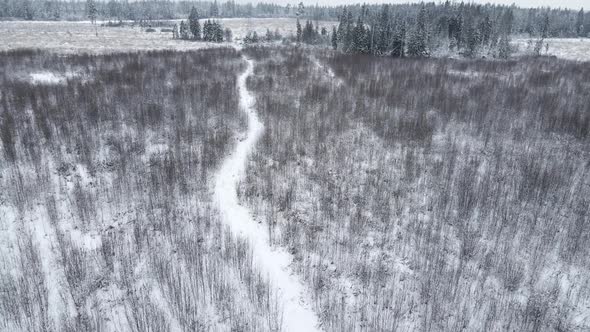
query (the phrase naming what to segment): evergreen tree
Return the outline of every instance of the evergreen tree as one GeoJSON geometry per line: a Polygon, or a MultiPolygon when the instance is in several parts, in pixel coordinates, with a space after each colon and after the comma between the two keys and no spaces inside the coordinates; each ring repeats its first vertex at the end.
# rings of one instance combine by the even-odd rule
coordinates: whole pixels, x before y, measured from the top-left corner
{"type": "Polygon", "coordinates": [[[343,48],[345,52],[351,52],[352,50],[353,36],[354,27],[355,29],[353,15],[351,11],[348,11],[347,15],[346,24],[346,28],[344,40],[344,48],[343,48]]]}
{"type": "Polygon", "coordinates": [[[549,25],[549,18],[547,14],[545,14],[542,21],[540,28],[540,34],[541,32],[540,38],[535,44],[534,51],[533,49],[534,54],[538,56],[542,54],[541,53],[544,43],[544,40],[548,37],[549,25]]]}
{"type": "Polygon", "coordinates": [[[382,5],[382,10],[380,16],[379,22],[377,27],[378,31],[378,35],[375,49],[377,54],[385,54],[389,46],[389,42],[391,38],[391,33],[389,13],[389,5],[382,5]]]}
{"type": "Polygon", "coordinates": [[[297,28],[296,35],[296,39],[297,43],[300,43],[302,40],[302,28],[299,19],[297,19],[296,24],[296,30],[297,28]]]}
{"type": "Polygon", "coordinates": [[[419,12],[416,20],[416,24],[412,33],[408,41],[408,48],[407,52],[409,56],[414,57],[425,57],[429,55],[427,48],[427,41],[428,35],[426,27],[426,9],[423,3],[419,12]]]}
{"type": "Polygon", "coordinates": [[[302,32],[302,35],[301,40],[305,43],[309,44],[313,44],[316,42],[318,34],[317,29],[314,29],[313,23],[309,20],[307,20],[305,26],[305,27],[302,32]]]}
{"type": "Polygon", "coordinates": [[[296,14],[297,18],[303,17],[305,13],[305,8],[303,2],[301,2],[298,4],[298,8],[296,14]]]}
{"type": "Polygon", "coordinates": [[[244,39],[244,42],[247,44],[254,43],[258,43],[259,41],[258,35],[257,35],[256,31],[250,32],[248,32],[248,33],[244,39]]]}
{"type": "Polygon", "coordinates": [[[405,48],[406,30],[405,23],[401,23],[397,28],[394,34],[391,45],[392,49],[391,54],[391,56],[396,57],[404,57],[405,55],[405,48]]]}
{"type": "Polygon", "coordinates": [[[210,20],[206,20],[203,25],[202,37],[203,41],[207,42],[211,41],[211,33],[210,20]]]}
{"type": "Polygon", "coordinates": [[[210,17],[212,17],[214,18],[219,16],[219,8],[217,2],[217,0],[213,0],[215,1],[211,4],[209,13],[210,17]]]}
{"type": "Polygon", "coordinates": [[[585,33],[585,29],[584,25],[585,19],[584,9],[583,8],[578,12],[576,20],[576,31],[578,36],[581,37],[586,37],[585,33]]]}
{"type": "Polygon", "coordinates": [[[179,39],[179,32],[178,30],[179,28],[177,24],[176,23],[173,27],[173,39],[179,39]]]}
{"type": "Polygon", "coordinates": [[[348,16],[347,9],[348,8],[344,7],[342,13],[339,18],[339,23],[337,31],[337,44],[344,45],[348,27],[347,20],[348,16]]]}
{"type": "Polygon", "coordinates": [[[362,16],[359,16],[357,20],[356,26],[354,27],[353,34],[352,43],[351,47],[350,52],[365,54],[369,53],[369,37],[368,32],[363,23],[362,16]]]}
{"type": "Polygon", "coordinates": [[[486,14],[483,20],[480,22],[479,27],[479,34],[481,38],[481,42],[485,45],[489,45],[491,38],[493,27],[489,14],[486,14]]]}
{"type": "Polygon", "coordinates": [[[179,30],[180,36],[181,39],[186,40],[190,39],[189,35],[190,35],[189,27],[188,26],[185,22],[184,20],[182,21],[181,21],[179,30]]]}
{"type": "Polygon", "coordinates": [[[465,25],[464,33],[465,35],[464,39],[465,41],[465,56],[472,57],[476,55],[480,41],[480,37],[478,31],[474,28],[473,24],[470,19],[465,25]]]}
{"type": "Polygon", "coordinates": [[[448,47],[452,50],[456,48],[459,48],[461,43],[460,42],[462,34],[462,20],[459,15],[450,18],[448,24],[448,37],[450,41],[450,47],[448,47]]]}
{"type": "Polygon", "coordinates": [[[33,20],[34,16],[35,16],[34,9],[30,1],[31,0],[25,0],[22,2],[22,6],[20,9],[20,15],[27,20],[33,20]]]}
{"type": "Polygon", "coordinates": [[[533,8],[529,8],[528,12],[525,25],[525,29],[524,31],[529,34],[529,37],[533,37],[535,33],[535,27],[534,27],[536,19],[536,12],[533,8]]]}
{"type": "Polygon", "coordinates": [[[512,10],[513,9],[509,8],[504,11],[501,21],[501,26],[500,28],[503,34],[510,35],[512,34],[513,28],[514,15],[512,10]]]}
{"type": "Polygon", "coordinates": [[[224,38],[224,31],[222,26],[221,23],[217,22],[215,22],[215,42],[219,43],[223,42],[224,38]]]}
{"type": "Polygon", "coordinates": [[[338,46],[338,34],[337,30],[335,26],[333,26],[332,34],[331,39],[331,44],[333,49],[336,50],[338,46]]]}
{"type": "Polygon", "coordinates": [[[502,59],[507,59],[511,56],[512,50],[510,44],[510,38],[508,34],[504,33],[503,33],[500,38],[498,45],[498,57],[502,59]]]}
{"type": "Polygon", "coordinates": [[[96,23],[96,20],[98,12],[95,1],[93,0],[87,0],[86,7],[86,9],[88,17],[92,23],[92,24],[96,23]]]}
{"type": "Polygon", "coordinates": [[[193,8],[192,6],[188,21],[189,23],[189,28],[195,40],[200,40],[201,38],[201,27],[199,21],[199,15],[197,10],[194,6],[193,8]]]}
{"type": "Polygon", "coordinates": [[[228,42],[232,42],[233,38],[232,36],[232,32],[231,29],[227,28],[226,28],[224,32],[225,36],[225,41],[228,42]]]}

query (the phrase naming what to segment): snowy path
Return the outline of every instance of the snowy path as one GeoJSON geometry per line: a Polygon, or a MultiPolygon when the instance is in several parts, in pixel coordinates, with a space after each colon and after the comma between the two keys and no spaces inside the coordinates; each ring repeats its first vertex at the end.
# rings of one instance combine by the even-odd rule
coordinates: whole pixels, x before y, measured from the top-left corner
{"type": "Polygon", "coordinates": [[[240,96],[240,107],[248,114],[248,123],[247,138],[237,144],[235,150],[223,163],[215,179],[215,199],[220,208],[223,222],[228,225],[234,234],[247,238],[253,250],[254,263],[269,279],[273,287],[278,290],[278,302],[283,310],[283,331],[295,331],[300,332],[319,331],[319,320],[311,308],[311,302],[306,298],[304,287],[298,277],[290,272],[291,255],[281,248],[272,248],[269,243],[265,226],[255,222],[247,208],[239,204],[236,190],[238,182],[244,175],[248,156],[263,133],[263,127],[253,107],[255,99],[247,89],[246,83],[247,77],[253,73],[253,61],[247,58],[248,68],[238,79],[238,85],[240,96]]]}

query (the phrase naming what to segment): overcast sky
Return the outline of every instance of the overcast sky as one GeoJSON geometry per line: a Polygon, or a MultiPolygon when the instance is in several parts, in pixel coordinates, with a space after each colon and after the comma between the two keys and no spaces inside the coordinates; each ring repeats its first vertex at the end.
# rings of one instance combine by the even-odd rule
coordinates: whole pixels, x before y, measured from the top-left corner
{"type": "MultiPolygon", "coordinates": [[[[578,10],[584,6],[590,9],[590,0],[561,0],[563,1],[555,0],[496,0],[492,1],[488,0],[475,0],[471,1],[467,0],[463,2],[471,2],[484,4],[487,3],[493,3],[509,5],[513,3],[521,7],[538,7],[545,6],[578,9],[578,10]]],[[[367,3],[409,3],[420,2],[420,0],[343,0],[302,0],[305,4],[313,4],[317,3],[321,5],[330,4],[328,5],[341,4],[353,4],[366,2],[367,3]]],[[[285,4],[289,3],[294,4],[299,3],[301,0],[238,0],[238,2],[246,3],[249,2],[268,2],[272,3],[285,4]]],[[[435,2],[445,1],[443,0],[435,0],[435,2]]],[[[433,0],[427,0],[425,2],[429,2],[433,0]]]]}

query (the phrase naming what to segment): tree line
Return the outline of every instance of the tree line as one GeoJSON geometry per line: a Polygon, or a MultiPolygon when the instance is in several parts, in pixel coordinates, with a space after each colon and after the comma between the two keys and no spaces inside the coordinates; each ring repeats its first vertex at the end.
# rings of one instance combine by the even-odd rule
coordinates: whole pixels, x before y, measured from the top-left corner
{"type": "MultiPolygon", "coordinates": [[[[98,18],[106,20],[145,20],[176,19],[184,17],[194,7],[206,18],[229,17],[295,17],[312,21],[329,20],[341,20],[344,9],[354,17],[364,16],[364,22],[369,25],[374,24],[380,20],[381,5],[311,6],[301,12],[302,3],[296,6],[261,3],[254,5],[250,3],[238,4],[234,0],[220,1],[174,1],[158,0],[144,1],[110,0],[1,0],[0,4],[0,18],[14,18],[30,20],[58,20],[62,19],[83,20],[88,18],[89,4],[93,4],[98,18]]],[[[548,37],[587,37],[590,32],[590,16],[583,10],[541,8],[521,8],[516,6],[492,5],[481,5],[468,3],[447,1],[439,4],[432,2],[423,3],[393,4],[388,6],[397,22],[414,22],[423,5],[427,9],[426,28],[432,32],[438,32],[452,23],[456,33],[456,27],[467,28],[471,23],[475,29],[487,16],[492,24],[496,24],[502,13],[510,11],[512,16],[510,33],[540,36],[543,22],[547,16],[551,26],[547,33],[548,37]]]]}
{"type": "MultiPolygon", "coordinates": [[[[443,5],[421,4],[415,13],[397,10],[401,7],[386,4],[379,6],[364,6],[357,12],[354,7],[343,7],[338,17],[339,22],[337,27],[333,27],[330,42],[333,48],[348,53],[380,55],[388,55],[396,57],[426,57],[437,51],[456,53],[469,57],[481,55],[502,58],[507,58],[511,55],[510,37],[517,33],[515,7],[486,7],[462,3],[458,4],[447,1],[443,5]]],[[[535,39],[533,52],[539,56],[546,47],[545,39],[551,37],[557,23],[552,21],[549,13],[545,13],[540,20],[532,25],[530,36],[535,39]]],[[[297,24],[297,41],[312,44],[318,39],[314,33],[313,25],[309,20],[303,30],[298,19],[297,24]],[[305,30],[313,37],[305,38],[305,30]]],[[[585,16],[582,9],[577,17],[579,27],[578,32],[581,36],[585,30],[583,22],[585,16]]]]}
{"type": "Polygon", "coordinates": [[[181,20],[180,24],[175,24],[173,28],[173,39],[193,40],[209,42],[223,42],[224,40],[231,43],[232,37],[232,31],[228,28],[224,29],[221,23],[217,21],[208,19],[205,21],[202,27],[199,21],[200,17],[197,9],[193,7],[188,18],[187,22],[181,20]]]}
{"type": "Polygon", "coordinates": [[[192,0],[184,1],[155,0],[145,1],[114,0],[0,0],[0,19],[13,18],[28,20],[87,20],[89,7],[94,7],[99,18],[107,20],[148,20],[177,19],[183,17],[194,7],[207,18],[227,17],[280,17],[292,15],[289,6],[261,3],[254,5],[250,3],[244,4],[238,4],[233,0],[222,2],[212,1],[196,1],[192,0]]]}

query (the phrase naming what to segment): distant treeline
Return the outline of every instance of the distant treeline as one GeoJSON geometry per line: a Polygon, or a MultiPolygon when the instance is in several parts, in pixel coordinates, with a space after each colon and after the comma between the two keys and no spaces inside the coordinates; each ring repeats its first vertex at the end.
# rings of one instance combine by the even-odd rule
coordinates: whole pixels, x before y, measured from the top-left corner
{"type": "MultiPolygon", "coordinates": [[[[355,17],[366,14],[365,23],[378,22],[383,5],[318,6],[290,5],[284,6],[266,3],[252,4],[238,4],[234,1],[181,1],[159,0],[133,1],[123,0],[0,0],[0,19],[50,20],[88,20],[88,7],[96,8],[98,19],[109,20],[150,20],[173,19],[186,17],[193,6],[205,17],[298,17],[311,20],[339,20],[345,11],[355,17]]],[[[445,1],[437,4],[433,2],[423,3],[426,8],[427,16],[426,20],[427,30],[439,29],[446,26],[446,21],[464,20],[458,23],[467,23],[471,20],[479,23],[487,17],[491,21],[499,20],[502,14],[509,10],[513,16],[511,32],[517,34],[528,34],[532,36],[540,36],[543,22],[547,16],[549,23],[548,37],[570,37],[587,36],[590,31],[590,16],[582,10],[577,10],[542,8],[522,8],[514,6],[492,5],[482,5],[445,1]]],[[[391,16],[397,21],[414,21],[419,13],[422,3],[412,4],[389,4],[391,16]]]]}
{"type": "MultiPolygon", "coordinates": [[[[332,47],[348,53],[354,53],[380,55],[390,55],[396,57],[425,57],[437,52],[447,52],[459,53],[469,57],[484,55],[503,58],[508,58],[511,52],[510,37],[513,33],[515,22],[513,7],[493,7],[485,12],[478,6],[461,4],[456,6],[447,1],[444,6],[428,6],[422,3],[418,12],[412,17],[409,11],[402,15],[388,4],[381,6],[377,12],[373,12],[366,6],[362,6],[360,12],[355,15],[351,9],[344,7],[340,16],[338,27],[333,27],[331,38],[332,47]]],[[[326,39],[321,37],[318,29],[313,27],[313,23],[308,20],[305,29],[301,28],[299,19],[297,22],[297,41],[312,44],[326,43],[326,39]],[[311,34],[312,38],[306,38],[306,31],[311,34]]],[[[539,38],[535,45],[534,54],[541,55],[545,40],[548,36],[550,25],[549,15],[545,13],[541,22],[533,24],[530,28],[532,36],[537,30],[539,38]]]]}

